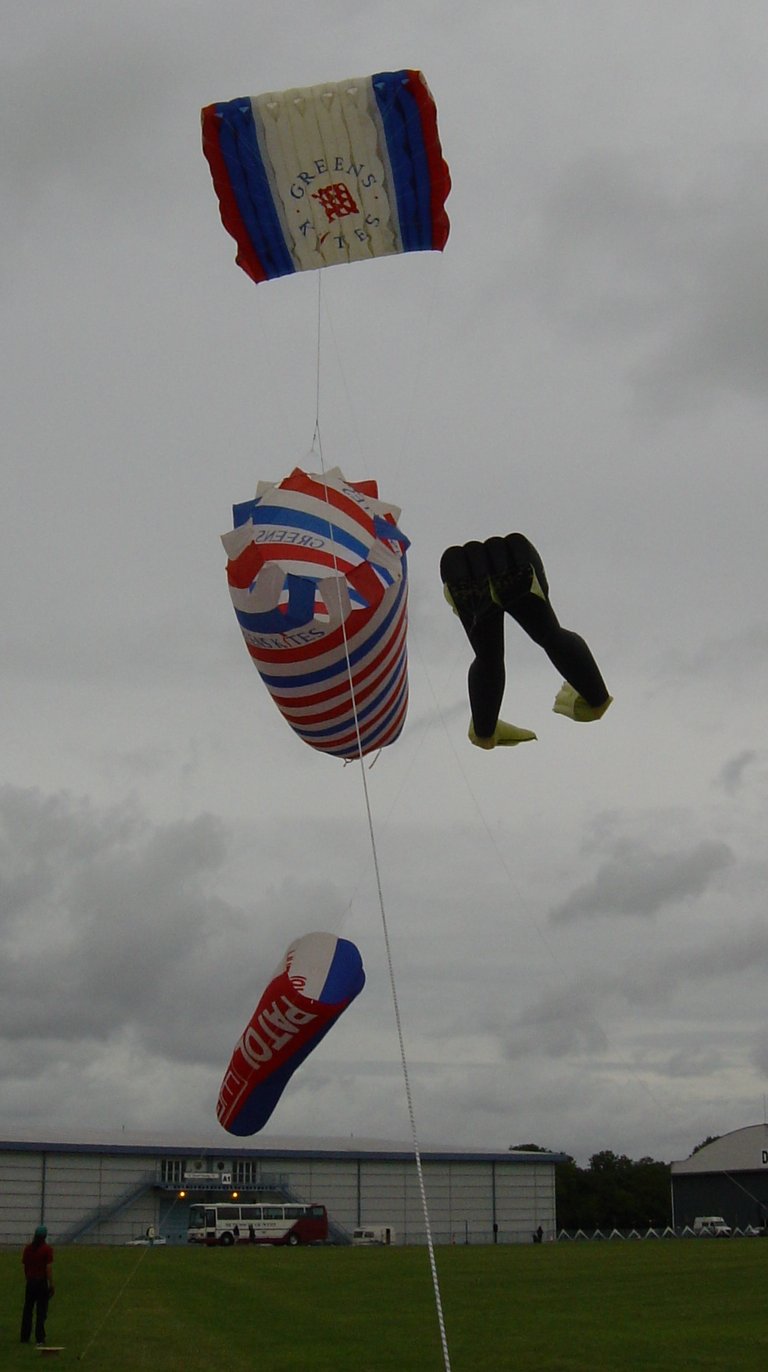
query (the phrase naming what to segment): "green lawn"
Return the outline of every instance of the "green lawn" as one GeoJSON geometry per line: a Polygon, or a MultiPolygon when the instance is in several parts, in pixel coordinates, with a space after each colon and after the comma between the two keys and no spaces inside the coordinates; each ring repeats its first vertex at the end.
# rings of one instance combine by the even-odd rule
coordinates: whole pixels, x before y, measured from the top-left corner
{"type": "MultiPolygon", "coordinates": [[[[57,1290],[48,1318],[48,1342],[67,1346],[55,1361],[17,1343],[23,1284],[18,1252],[0,1251],[0,1368],[42,1363],[60,1368],[77,1362],[93,1372],[183,1372],[267,1369],[271,1372],[441,1372],[444,1363],[426,1249],[280,1248],[193,1249],[89,1248],[60,1247],[54,1261],[57,1290]]],[[[683,1369],[721,1369],[725,1372],[764,1372],[768,1365],[768,1318],[765,1293],[768,1241],[735,1239],[439,1248],[437,1259],[452,1372],[679,1372],[683,1369]]]]}

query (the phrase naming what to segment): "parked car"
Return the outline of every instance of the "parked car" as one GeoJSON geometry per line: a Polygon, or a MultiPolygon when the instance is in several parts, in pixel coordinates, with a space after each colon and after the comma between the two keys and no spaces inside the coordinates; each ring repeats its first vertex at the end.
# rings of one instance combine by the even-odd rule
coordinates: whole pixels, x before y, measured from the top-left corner
{"type": "Polygon", "coordinates": [[[390,1225],[376,1225],[356,1228],[353,1232],[352,1239],[353,1245],[387,1245],[395,1243],[395,1231],[390,1225]]]}
{"type": "Polygon", "coordinates": [[[732,1232],[731,1228],[722,1216],[699,1216],[694,1219],[693,1228],[695,1234],[703,1236],[730,1236],[732,1232]]]}
{"type": "Polygon", "coordinates": [[[145,1231],[144,1235],[128,1241],[126,1246],[152,1246],[165,1245],[167,1241],[165,1237],[158,1235],[154,1225],[149,1225],[145,1231]]]}

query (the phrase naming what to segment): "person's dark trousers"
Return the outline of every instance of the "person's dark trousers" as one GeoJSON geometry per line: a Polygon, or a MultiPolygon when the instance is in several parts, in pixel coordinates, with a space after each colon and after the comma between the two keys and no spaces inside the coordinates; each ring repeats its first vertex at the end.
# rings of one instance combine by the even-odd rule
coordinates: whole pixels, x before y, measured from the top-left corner
{"type": "Polygon", "coordinates": [[[45,1322],[49,1303],[48,1284],[46,1279],[33,1278],[27,1280],[20,1335],[21,1342],[29,1342],[32,1329],[33,1313],[35,1317],[35,1338],[37,1343],[43,1343],[45,1339],[45,1322]]]}

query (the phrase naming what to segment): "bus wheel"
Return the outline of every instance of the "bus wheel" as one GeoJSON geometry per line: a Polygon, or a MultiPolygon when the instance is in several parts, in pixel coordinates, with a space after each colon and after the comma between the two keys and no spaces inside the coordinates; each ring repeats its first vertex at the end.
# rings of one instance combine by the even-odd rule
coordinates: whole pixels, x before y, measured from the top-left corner
{"type": "Polygon", "coordinates": [[[231,1246],[234,1242],[234,1235],[228,1231],[221,1234],[220,1239],[220,1244],[223,1246],[231,1246]]]}
{"type": "Polygon", "coordinates": [[[290,1246],[298,1246],[300,1242],[299,1237],[295,1232],[291,1232],[288,1237],[288,1242],[290,1246]]]}

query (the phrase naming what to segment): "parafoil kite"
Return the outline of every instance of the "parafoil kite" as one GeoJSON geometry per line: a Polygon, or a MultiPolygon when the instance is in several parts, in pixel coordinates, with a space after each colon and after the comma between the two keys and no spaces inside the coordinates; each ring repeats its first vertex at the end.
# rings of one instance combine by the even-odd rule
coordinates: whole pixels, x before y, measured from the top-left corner
{"type": "Polygon", "coordinates": [[[238,245],[236,260],[255,283],[303,270],[396,253],[444,247],[450,229],[444,206],[451,180],[440,146],[435,105],[422,72],[403,70],[340,82],[247,97],[208,106],[202,112],[203,149],[210,166],[223,223],[238,245]]]}
{"type": "Polygon", "coordinates": [[[218,1121],[229,1132],[240,1137],[258,1132],[269,1120],[289,1079],[363,988],[366,979],[360,954],[354,943],[327,933],[310,933],[292,943],[265,990],[241,1038],[236,1045],[220,1089],[217,1110],[218,1121]]]}
{"type": "Polygon", "coordinates": [[[259,483],[255,499],[233,506],[235,528],[221,539],[228,556],[227,574],[232,602],[249,653],[275,704],[301,739],[320,751],[348,760],[392,743],[401,733],[408,702],[406,633],[407,621],[407,540],[397,526],[400,510],[379,500],[376,481],[348,482],[337,467],[320,476],[297,469],[277,484],[259,483]]]}

